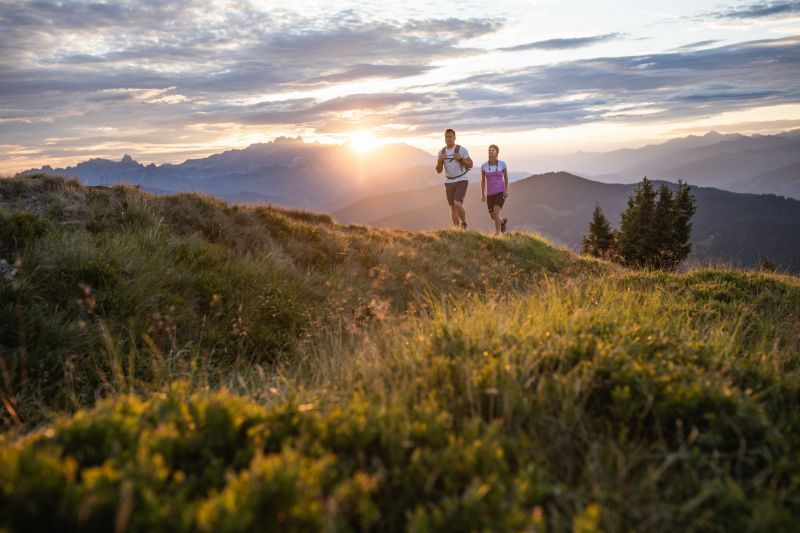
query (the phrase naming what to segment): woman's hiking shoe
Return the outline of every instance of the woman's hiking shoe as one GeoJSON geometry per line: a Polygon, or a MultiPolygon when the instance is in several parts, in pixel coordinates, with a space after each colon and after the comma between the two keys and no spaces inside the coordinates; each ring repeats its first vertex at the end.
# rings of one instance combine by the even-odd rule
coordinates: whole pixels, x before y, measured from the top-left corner
{"type": "Polygon", "coordinates": [[[500,228],[502,233],[505,233],[508,219],[507,218],[503,218],[501,222],[501,226],[500,228]]]}
{"type": "Polygon", "coordinates": [[[462,223],[461,221],[461,228],[463,229],[467,229],[467,224],[464,220],[462,223]]]}

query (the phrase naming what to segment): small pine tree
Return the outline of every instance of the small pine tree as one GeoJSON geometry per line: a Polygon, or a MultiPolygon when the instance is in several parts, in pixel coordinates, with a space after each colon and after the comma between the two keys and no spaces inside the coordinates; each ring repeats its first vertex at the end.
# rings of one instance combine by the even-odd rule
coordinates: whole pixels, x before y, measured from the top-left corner
{"type": "Polygon", "coordinates": [[[673,236],[670,246],[674,267],[687,258],[691,251],[691,244],[689,243],[692,228],[691,219],[696,211],[695,203],[695,199],[691,193],[690,186],[679,179],[674,202],[674,207],[673,236]]]}
{"type": "Polygon", "coordinates": [[[672,270],[690,254],[691,248],[689,241],[691,234],[691,218],[695,212],[694,198],[691,194],[689,186],[680,180],[675,194],[665,183],[656,192],[651,181],[645,177],[628,200],[628,205],[621,215],[620,227],[616,235],[616,246],[614,251],[619,261],[629,266],[640,267],[649,267],[672,270]]]}
{"type": "Polygon", "coordinates": [[[598,203],[593,213],[592,220],[590,223],[588,234],[583,238],[582,245],[582,253],[592,255],[596,257],[609,257],[614,244],[614,237],[610,225],[598,203]]]}
{"type": "Polygon", "coordinates": [[[624,264],[631,266],[644,266],[652,263],[658,252],[659,247],[653,222],[656,206],[656,194],[651,181],[645,177],[641,183],[637,185],[633,196],[628,199],[628,205],[621,215],[621,220],[616,251],[624,264]]]}
{"type": "Polygon", "coordinates": [[[656,268],[662,269],[673,270],[678,265],[674,261],[673,243],[675,230],[674,226],[675,220],[675,215],[673,193],[666,184],[662,184],[658,193],[658,199],[654,213],[654,218],[652,226],[653,237],[656,243],[658,251],[652,261],[652,265],[656,268]]]}

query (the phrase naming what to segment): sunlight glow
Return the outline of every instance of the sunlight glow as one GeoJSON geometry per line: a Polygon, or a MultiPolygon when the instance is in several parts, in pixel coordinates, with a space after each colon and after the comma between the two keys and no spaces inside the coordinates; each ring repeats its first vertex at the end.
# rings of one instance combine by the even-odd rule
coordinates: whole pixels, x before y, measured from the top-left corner
{"type": "Polygon", "coordinates": [[[358,152],[368,152],[380,146],[382,142],[373,136],[369,131],[364,130],[361,130],[350,133],[348,143],[352,149],[358,152]]]}

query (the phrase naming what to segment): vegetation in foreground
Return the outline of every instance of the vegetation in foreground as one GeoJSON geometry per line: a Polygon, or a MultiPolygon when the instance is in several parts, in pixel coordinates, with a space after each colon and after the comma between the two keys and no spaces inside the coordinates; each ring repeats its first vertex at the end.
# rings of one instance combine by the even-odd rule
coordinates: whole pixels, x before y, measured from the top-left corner
{"type": "MultiPolygon", "coordinates": [[[[550,275],[529,276],[514,288],[432,292],[418,305],[410,295],[407,309],[388,308],[387,319],[359,322],[358,331],[325,326],[294,346],[292,355],[261,364],[240,364],[231,370],[228,389],[205,390],[210,384],[199,372],[167,373],[160,383],[125,371],[124,358],[117,358],[119,385],[108,389],[108,399],[20,436],[7,431],[0,446],[0,524],[12,530],[58,529],[177,530],[335,530],[728,531],[795,530],[800,506],[800,282],[791,276],[704,269],[684,274],[622,272],[597,264],[565,259],[550,275]]],[[[436,240],[484,239],[476,235],[448,232],[433,235],[436,240]]]]}

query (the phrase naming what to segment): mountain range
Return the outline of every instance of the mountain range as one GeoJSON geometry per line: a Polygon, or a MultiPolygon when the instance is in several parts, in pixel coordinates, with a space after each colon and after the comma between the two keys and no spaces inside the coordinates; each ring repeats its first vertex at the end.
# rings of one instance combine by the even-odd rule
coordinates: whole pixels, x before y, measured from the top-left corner
{"type": "MultiPolygon", "coordinates": [[[[713,262],[742,267],[755,267],[762,258],[768,258],[783,269],[800,273],[800,201],[772,195],[740,194],[713,188],[692,186],[697,210],[693,220],[691,261],[704,263],[713,262]]],[[[634,189],[636,184],[607,184],[585,179],[569,173],[559,172],[532,176],[511,184],[509,197],[503,212],[509,219],[509,229],[538,232],[558,244],[577,250],[588,228],[595,205],[600,205],[613,227],[618,225],[619,217],[634,189]]],[[[421,230],[445,228],[451,224],[449,211],[440,185],[419,190],[380,195],[355,202],[334,213],[334,218],[340,223],[363,223],[377,226],[421,230]]],[[[480,201],[479,183],[470,183],[465,202],[470,228],[492,232],[494,226],[488,215],[486,204],[480,201]]]]}
{"type": "Polygon", "coordinates": [[[591,179],[608,183],[637,183],[644,177],[674,181],[680,179],[693,185],[715,187],[738,192],[770,193],[800,199],[800,129],[773,135],[759,135],[749,136],[711,132],[701,136],[690,136],[636,149],[622,149],[609,152],[579,152],[563,156],[544,158],[538,166],[547,169],[562,169],[591,179]]]}
{"type": "MultiPolygon", "coordinates": [[[[432,170],[434,155],[405,144],[384,145],[367,152],[359,152],[346,145],[306,143],[300,138],[280,137],[271,142],[254,144],[244,149],[231,150],[200,159],[191,159],[179,164],[143,165],[127,154],[119,161],[92,159],[67,168],[42,167],[25,173],[47,172],[77,177],[89,185],[105,185],[118,182],[136,183],[153,192],[201,191],[235,202],[269,203],[318,210],[336,210],[358,199],[382,193],[412,190],[441,183],[441,177],[432,170]]],[[[681,179],[693,185],[719,188],[735,192],[768,193],[800,199],[800,129],[773,135],[752,135],[710,133],[700,136],[693,135],[635,149],[628,148],[607,152],[579,152],[563,156],[542,157],[534,164],[541,172],[559,169],[603,183],[637,183],[644,177],[674,182],[681,179]]],[[[510,174],[511,181],[529,176],[530,172],[515,171],[510,174]]],[[[477,179],[477,170],[473,170],[473,179],[477,179]]]]}
{"type": "Polygon", "coordinates": [[[136,183],[151,192],[201,191],[234,202],[267,203],[318,210],[332,210],[361,197],[384,192],[419,188],[442,181],[433,168],[434,156],[420,149],[404,144],[385,145],[364,153],[357,152],[348,145],[306,143],[300,138],[281,137],[271,142],[254,144],[244,149],[231,150],[204,158],[188,160],[180,164],[142,165],[126,154],[120,161],[96,158],[65,168],[42,167],[22,174],[48,173],[77,177],[86,185],[108,185],[121,182],[136,183]]]}

